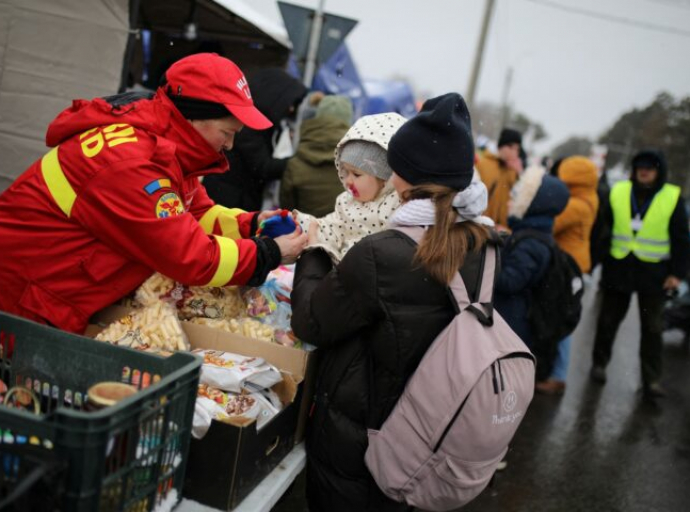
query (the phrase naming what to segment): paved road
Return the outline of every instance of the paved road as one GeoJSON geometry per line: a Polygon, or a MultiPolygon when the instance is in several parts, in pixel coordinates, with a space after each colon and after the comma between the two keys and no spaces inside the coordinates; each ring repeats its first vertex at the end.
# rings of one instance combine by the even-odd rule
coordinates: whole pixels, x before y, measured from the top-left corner
{"type": "MultiPolygon", "coordinates": [[[[574,334],[568,387],[563,397],[536,396],[508,454],[508,469],[496,475],[494,485],[462,511],[471,512],[690,512],[690,356],[678,332],[667,333],[664,354],[664,383],[670,395],[656,404],[643,401],[640,393],[639,350],[639,323],[637,317],[637,305],[634,301],[618,335],[611,364],[608,369],[609,381],[604,387],[589,382],[588,375],[595,322],[596,294],[591,288],[585,296],[583,320],[574,334]]],[[[300,477],[292,490],[273,511],[292,512],[305,510],[303,490],[304,480],[300,477]]]]}

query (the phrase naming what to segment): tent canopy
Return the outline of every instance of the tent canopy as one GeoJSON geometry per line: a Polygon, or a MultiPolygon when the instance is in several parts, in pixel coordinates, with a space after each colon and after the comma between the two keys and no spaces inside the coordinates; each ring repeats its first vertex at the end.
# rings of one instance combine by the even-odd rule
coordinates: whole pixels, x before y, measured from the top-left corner
{"type": "Polygon", "coordinates": [[[367,100],[363,84],[347,46],[343,43],[329,59],[324,64],[320,66],[314,78],[312,89],[322,91],[331,94],[336,94],[348,96],[353,103],[354,117],[356,119],[365,113],[367,100]]]}
{"type": "Polygon", "coordinates": [[[388,80],[374,80],[368,79],[364,81],[364,88],[366,92],[368,100],[365,114],[373,114],[385,112],[396,112],[407,118],[414,116],[417,112],[413,91],[408,83],[402,81],[388,80]]]}
{"type": "Polygon", "coordinates": [[[290,43],[285,29],[255,12],[244,0],[53,0],[0,0],[0,162],[0,193],[32,163],[46,152],[45,131],[53,118],[76,98],[90,98],[109,95],[136,83],[155,88],[159,77],[169,64],[186,55],[207,49],[221,53],[235,60],[243,70],[274,65],[284,67],[289,55],[290,43]],[[143,29],[151,32],[149,38],[141,37],[143,29]],[[149,52],[144,51],[144,39],[148,39],[149,52]],[[191,21],[196,26],[194,31],[187,30],[191,21]]]}
{"type": "Polygon", "coordinates": [[[215,52],[228,57],[238,64],[245,73],[257,68],[272,66],[284,67],[287,62],[291,46],[286,29],[257,12],[242,0],[138,0],[139,7],[132,19],[134,27],[148,32],[148,42],[133,45],[130,58],[125,59],[126,71],[122,88],[138,83],[152,89],[157,87],[160,76],[174,62],[187,55],[204,51],[215,52]]]}

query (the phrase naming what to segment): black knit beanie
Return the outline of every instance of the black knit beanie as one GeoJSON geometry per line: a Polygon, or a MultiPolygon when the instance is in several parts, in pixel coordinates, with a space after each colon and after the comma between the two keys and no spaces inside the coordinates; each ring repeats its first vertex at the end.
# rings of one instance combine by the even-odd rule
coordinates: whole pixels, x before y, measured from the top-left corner
{"type": "Polygon", "coordinates": [[[463,98],[457,92],[448,94],[427,100],[418,114],[400,127],[390,140],[388,148],[388,163],[395,173],[412,185],[427,183],[442,185],[459,190],[466,188],[470,183],[473,175],[474,149],[469,111],[463,98]]]}
{"type": "Polygon", "coordinates": [[[501,131],[498,142],[498,147],[510,144],[515,143],[522,145],[522,137],[521,133],[516,130],[509,128],[505,128],[501,131]]]}
{"type": "Polygon", "coordinates": [[[232,115],[223,104],[181,96],[176,96],[168,94],[168,96],[179,112],[183,115],[185,119],[192,120],[203,120],[224,118],[232,115]]]}

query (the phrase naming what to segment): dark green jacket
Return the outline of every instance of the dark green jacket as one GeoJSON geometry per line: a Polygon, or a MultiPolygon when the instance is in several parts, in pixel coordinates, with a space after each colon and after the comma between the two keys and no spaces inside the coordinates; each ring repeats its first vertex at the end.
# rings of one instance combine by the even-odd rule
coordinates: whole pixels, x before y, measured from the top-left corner
{"type": "Polygon", "coordinates": [[[337,144],[349,128],[348,123],[329,116],[321,116],[306,120],[301,124],[300,139],[296,154],[289,160],[281,182],[280,195],[280,204],[283,208],[299,210],[317,217],[322,217],[333,211],[337,196],[345,190],[339,178],[334,162],[334,151],[337,144]]]}

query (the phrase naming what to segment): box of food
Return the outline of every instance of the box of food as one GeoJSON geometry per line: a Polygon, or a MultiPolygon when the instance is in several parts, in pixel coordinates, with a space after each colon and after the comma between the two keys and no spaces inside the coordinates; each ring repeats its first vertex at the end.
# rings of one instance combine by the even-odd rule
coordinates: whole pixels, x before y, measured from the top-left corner
{"type": "MultiPolygon", "coordinates": [[[[215,508],[228,511],[238,505],[281,461],[303,437],[312,395],[315,372],[315,352],[309,352],[301,349],[243,336],[204,325],[187,322],[180,322],[191,351],[200,350],[227,352],[262,359],[280,370],[284,380],[271,388],[279,395],[283,408],[277,415],[259,428],[258,421],[213,421],[203,438],[191,440],[183,492],[184,497],[215,508]]],[[[132,312],[128,307],[112,306],[95,316],[87,334],[94,336],[107,324],[132,312]]]]}
{"type": "Polygon", "coordinates": [[[213,420],[205,436],[201,440],[193,439],[190,446],[183,496],[198,502],[222,510],[232,509],[244,499],[280,462],[290,451],[295,443],[306,376],[309,372],[311,353],[269,342],[249,338],[201,325],[183,324],[192,349],[207,349],[245,355],[260,358],[280,369],[283,374],[283,381],[272,388],[280,397],[284,405],[282,410],[260,429],[257,421],[231,423],[213,420]]]}
{"type": "MultiPolygon", "coordinates": [[[[239,351],[237,353],[262,357],[282,370],[301,376],[303,382],[300,387],[302,391],[298,397],[299,405],[297,424],[294,440],[295,444],[303,440],[306,428],[306,424],[313,397],[316,377],[318,351],[306,351],[301,349],[250,338],[236,334],[229,336],[221,336],[229,333],[208,326],[182,321],[181,325],[185,338],[191,338],[190,334],[194,333],[206,340],[215,340],[222,339],[224,344],[230,339],[246,340],[239,344],[245,346],[251,345],[252,350],[257,353],[249,354],[239,351]],[[289,367],[284,367],[280,365],[288,363],[289,367]],[[263,357],[268,353],[270,357],[263,357]]],[[[94,337],[108,325],[134,312],[133,308],[119,305],[113,305],[102,310],[92,317],[91,322],[86,331],[87,336],[94,337]]],[[[211,346],[202,347],[198,343],[191,348],[215,348],[211,346]]]]}

